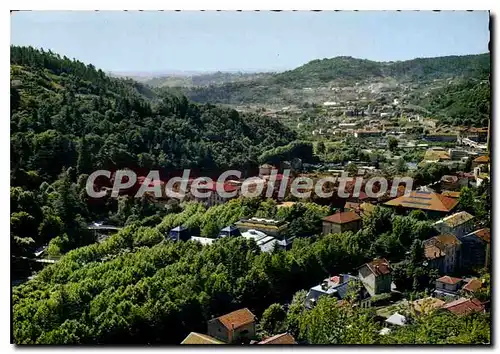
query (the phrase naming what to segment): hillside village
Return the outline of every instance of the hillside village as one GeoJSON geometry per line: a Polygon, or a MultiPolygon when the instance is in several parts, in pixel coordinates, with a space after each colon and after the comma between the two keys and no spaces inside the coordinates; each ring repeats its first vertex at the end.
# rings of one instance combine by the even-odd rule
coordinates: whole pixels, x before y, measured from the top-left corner
{"type": "MultiPolygon", "coordinates": [[[[454,63],[434,76],[394,81],[375,70],[368,79],[344,76],[342,85],[307,84],[308,69],[265,76],[283,90],[302,91],[296,102],[284,103],[279,93],[276,102],[225,102],[225,107],[202,103],[127,79],[110,78],[94,66],[30,47],[11,47],[11,210],[13,337],[16,344],[174,344],[237,345],[490,343],[491,213],[491,128],[481,104],[461,120],[414,106],[414,97],[448,86],[469,78],[477,89],[484,77],[475,63],[485,55],[450,58],[454,63]],[[233,167],[242,171],[242,177],[203,185],[211,194],[201,197],[188,192],[182,199],[149,191],[136,199],[140,187],[164,187],[185,168],[197,171],[185,181],[189,189],[204,172],[213,176],[233,167]],[[322,190],[333,195],[298,198],[292,192],[293,182],[305,177],[313,180],[348,175],[345,198],[339,195],[339,185],[325,183],[322,190]],[[135,171],[138,180],[112,195],[119,170],[135,171]],[[251,198],[243,197],[244,180],[252,176],[251,190],[268,185],[271,193],[251,198]],[[89,187],[105,196],[94,199],[85,187],[91,173],[100,169],[111,171],[108,178],[95,179],[89,187]],[[394,182],[394,177],[412,177],[411,192],[394,182]],[[367,183],[374,176],[388,179],[387,192],[381,193],[382,183],[367,183]],[[160,180],[147,179],[149,169],[161,170],[160,180]],[[217,186],[234,194],[228,198],[217,194],[217,186]]],[[[190,96],[235,87],[225,86],[189,87],[190,96]]],[[[337,72],[339,59],[325,75],[328,82],[337,72]]],[[[353,60],[340,59],[349,74],[353,60]]],[[[228,85],[251,85],[245,79],[228,85]]]]}
{"type": "MultiPolygon", "coordinates": [[[[423,265],[429,269],[435,270],[436,277],[432,282],[432,290],[423,297],[406,298],[393,281],[393,267],[386,258],[379,258],[360,266],[354,274],[331,274],[319,284],[308,289],[304,304],[305,309],[313,308],[321,296],[334,297],[341,305],[348,296],[352,297],[346,304],[363,308],[375,308],[381,328],[380,334],[385,335],[395,328],[408,325],[412,317],[426,311],[447,311],[457,316],[488,311],[490,305],[488,299],[476,299],[477,294],[489,286],[489,281],[482,275],[477,275],[474,270],[487,269],[491,266],[490,231],[489,224],[467,211],[460,211],[460,189],[474,186],[486,176],[485,171],[480,178],[477,173],[468,172],[457,175],[445,175],[433,185],[434,189],[426,188],[384,202],[367,198],[365,194],[359,196],[357,200],[349,201],[333,214],[323,218],[322,231],[324,236],[332,233],[359,232],[363,227],[363,220],[376,208],[395,208],[404,215],[418,210],[434,220],[433,225],[437,235],[423,241],[423,265]]],[[[241,220],[221,230],[220,238],[241,236],[255,240],[262,252],[271,252],[277,249],[288,250],[295,239],[286,239],[288,225],[275,220],[253,218],[249,220],[241,220]]],[[[255,331],[256,317],[252,314],[249,321],[235,320],[225,327],[223,334],[211,329],[210,321],[207,334],[191,333],[181,344],[247,343],[266,344],[296,344],[295,339],[288,333],[275,333],[267,339],[257,343],[255,331]]],[[[189,235],[189,230],[176,228],[168,235],[177,241],[190,239],[203,244],[211,244],[214,240],[189,235]]],[[[476,169],[487,164],[475,158],[476,169]]],[[[294,202],[283,202],[283,207],[290,207],[294,202]]],[[[224,315],[231,319],[235,313],[224,315]]]]}
{"type": "MultiPolygon", "coordinates": [[[[411,317],[426,311],[447,311],[458,316],[475,312],[486,312],[490,306],[488,299],[477,300],[476,294],[484,291],[489,285],[489,281],[477,270],[491,268],[490,223],[462,205],[467,190],[483,187],[489,180],[490,162],[488,156],[488,129],[467,129],[463,134],[477,146],[458,146],[448,149],[432,146],[433,142],[426,144],[427,149],[423,163],[448,166],[451,161],[457,163],[458,168],[456,172],[440,176],[436,181],[419,187],[408,195],[399,192],[397,198],[390,198],[388,194],[381,197],[371,198],[362,190],[358,196],[352,195],[346,199],[329,202],[337,206],[334,213],[323,218],[321,232],[325,236],[330,234],[357,233],[363,230],[363,223],[376,208],[384,208],[403,215],[419,212],[431,221],[436,235],[422,241],[422,259],[424,267],[435,271],[435,278],[430,282],[432,290],[422,297],[407,298],[392,279],[394,264],[384,258],[378,258],[361,265],[352,274],[331,274],[319,284],[309,288],[304,303],[304,309],[312,309],[321,296],[333,297],[342,303],[376,310],[381,335],[386,335],[395,327],[407,325],[411,317]],[[345,300],[349,296],[356,300],[345,300]],[[467,164],[471,170],[464,170],[467,164]]],[[[262,252],[286,251],[291,249],[296,238],[288,235],[289,221],[253,217],[246,219],[241,219],[221,229],[215,237],[201,237],[198,231],[180,224],[171,229],[165,237],[177,242],[193,241],[210,246],[219,239],[231,237],[241,237],[255,242],[262,252]]],[[[296,339],[289,333],[271,333],[264,339],[256,335],[257,317],[245,308],[210,321],[206,333],[191,332],[181,344],[232,344],[236,343],[259,344],[297,344],[296,339]],[[226,316],[231,324],[225,324],[222,331],[213,329],[211,323],[216,320],[224,323],[226,316]]],[[[279,182],[283,177],[278,168],[269,164],[260,165],[258,178],[265,185],[274,169],[279,182]]],[[[207,199],[186,198],[211,207],[227,203],[230,199],[219,198],[213,185],[213,195],[207,199]]],[[[290,208],[302,201],[291,201],[287,196],[282,199],[276,197],[276,208],[290,208]]],[[[365,177],[378,173],[376,168],[359,167],[356,175],[365,177]]],[[[238,191],[242,183],[232,179],[225,186],[225,190],[238,191]]],[[[314,173],[301,173],[296,170],[290,181],[295,177],[315,175],[314,173]]],[[[134,193],[144,179],[139,179],[138,186],[122,193],[134,193]]],[[[352,193],[352,184],[346,188],[352,193]]]]}

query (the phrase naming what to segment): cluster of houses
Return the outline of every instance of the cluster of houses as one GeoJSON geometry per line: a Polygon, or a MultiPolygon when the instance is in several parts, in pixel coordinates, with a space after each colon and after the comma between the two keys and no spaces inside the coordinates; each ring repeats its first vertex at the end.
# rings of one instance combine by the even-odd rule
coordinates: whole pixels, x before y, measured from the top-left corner
{"type": "MultiPolygon", "coordinates": [[[[392,281],[392,268],[386,259],[381,258],[362,265],[357,271],[357,275],[343,274],[327,277],[321,284],[311,287],[306,296],[305,307],[311,310],[317,303],[319,298],[323,296],[335,297],[341,304],[350,296],[351,305],[363,308],[369,308],[384,295],[390,296],[398,293],[395,285],[392,281]]],[[[418,316],[431,311],[447,311],[459,316],[468,314],[472,312],[485,312],[488,304],[480,301],[474,297],[475,292],[483,287],[483,281],[476,278],[459,278],[446,275],[436,280],[435,289],[431,296],[409,302],[404,300],[398,304],[418,316]]],[[[384,335],[390,333],[393,327],[409,325],[409,318],[399,313],[397,309],[390,310],[391,306],[387,306],[389,312],[385,315],[378,315],[377,320],[384,326],[379,334],[384,335]]]]}
{"type": "MultiPolygon", "coordinates": [[[[334,297],[341,304],[348,300],[350,305],[365,308],[372,307],[372,302],[382,295],[389,295],[397,291],[392,279],[392,267],[386,259],[378,258],[359,267],[356,275],[342,274],[328,277],[319,284],[310,288],[306,296],[304,305],[307,311],[313,308],[321,297],[334,297]]],[[[208,321],[206,333],[191,332],[181,343],[187,345],[248,344],[292,345],[297,343],[294,337],[288,333],[281,333],[257,340],[256,328],[257,318],[249,309],[243,308],[208,321]]],[[[486,304],[473,297],[474,293],[483,286],[482,280],[476,278],[464,279],[445,275],[436,280],[436,286],[432,296],[423,298],[410,302],[405,301],[406,308],[418,316],[433,311],[447,311],[458,316],[469,314],[473,312],[486,312],[486,304]]],[[[388,334],[395,327],[408,325],[410,320],[395,309],[386,316],[377,316],[383,327],[379,333],[383,335],[388,334]]]]}
{"type": "MultiPolygon", "coordinates": [[[[424,241],[424,253],[429,265],[438,270],[442,274],[452,274],[460,271],[487,268],[490,262],[490,228],[477,227],[475,216],[463,211],[443,217],[434,223],[434,226],[440,234],[424,241]]],[[[434,193],[420,192],[413,192],[410,197],[403,197],[395,203],[393,199],[385,204],[410,209],[426,210],[430,213],[447,213],[457,204],[458,200],[440,196],[434,193]]],[[[362,228],[362,212],[359,207],[352,210],[340,211],[323,219],[323,234],[338,233],[349,231],[356,232],[362,228]]]]}
{"type": "Polygon", "coordinates": [[[312,131],[312,135],[317,136],[327,136],[335,138],[352,137],[362,139],[380,140],[390,136],[402,138],[407,138],[414,137],[416,132],[420,132],[419,136],[424,140],[431,143],[456,143],[457,145],[466,146],[479,150],[487,151],[488,139],[488,128],[452,127],[438,127],[436,119],[428,118],[424,118],[417,114],[404,114],[393,112],[381,112],[373,113],[373,109],[361,110],[354,108],[343,110],[340,115],[333,115],[329,114],[342,108],[331,104],[326,106],[326,110],[322,127],[312,131]]]}
{"type": "Polygon", "coordinates": [[[191,230],[181,225],[174,228],[168,233],[168,239],[175,241],[188,241],[190,240],[198,242],[204,245],[210,245],[217,239],[234,236],[234,237],[241,236],[246,239],[253,239],[262,252],[271,252],[276,249],[281,249],[285,250],[290,249],[294,238],[287,236],[287,232],[289,223],[281,220],[276,220],[252,217],[248,219],[241,219],[234,224],[221,229],[216,239],[211,238],[201,237],[192,234],[197,234],[196,230],[191,230]]]}

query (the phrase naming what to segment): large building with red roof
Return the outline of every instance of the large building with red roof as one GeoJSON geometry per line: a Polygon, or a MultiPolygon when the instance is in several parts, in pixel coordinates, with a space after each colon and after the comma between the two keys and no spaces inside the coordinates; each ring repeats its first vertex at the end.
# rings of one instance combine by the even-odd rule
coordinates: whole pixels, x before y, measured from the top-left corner
{"type": "Polygon", "coordinates": [[[476,312],[485,312],[485,307],[483,303],[477,299],[473,298],[471,299],[465,298],[461,298],[454,301],[448,303],[443,306],[442,309],[447,310],[455,314],[460,316],[465,315],[476,312]]]}
{"type": "Polygon", "coordinates": [[[412,210],[418,209],[431,214],[438,215],[448,214],[457,206],[458,200],[454,198],[450,198],[434,192],[426,191],[412,191],[408,196],[404,195],[388,201],[384,205],[391,207],[412,210]]]}

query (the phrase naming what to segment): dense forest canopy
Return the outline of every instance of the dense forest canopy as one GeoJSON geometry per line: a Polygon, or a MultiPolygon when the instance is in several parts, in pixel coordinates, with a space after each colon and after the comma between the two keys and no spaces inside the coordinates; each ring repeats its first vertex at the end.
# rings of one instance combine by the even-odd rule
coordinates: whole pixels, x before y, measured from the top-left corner
{"type": "Polygon", "coordinates": [[[205,173],[235,168],[245,173],[257,170],[260,155],[295,141],[296,134],[276,121],[253,114],[241,114],[236,111],[208,104],[202,105],[190,102],[186,97],[156,92],[130,79],[117,79],[106,76],[102,70],[51,52],[28,47],[11,46],[11,235],[14,255],[30,255],[38,247],[53,241],[50,249],[56,254],[92,242],[92,236],[86,230],[86,223],[103,219],[121,225],[136,218],[160,216],[166,213],[141,200],[111,200],[103,204],[90,204],[84,190],[86,178],[90,173],[100,169],[113,170],[123,168],[146,170],[153,169],[169,172],[189,168],[205,173]]]}
{"type": "Polygon", "coordinates": [[[103,72],[83,63],[31,48],[11,47],[11,140],[13,168],[37,171],[43,178],[54,179],[61,171],[62,167],[76,167],[78,161],[85,162],[78,173],[86,173],[101,168],[107,169],[124,167],[163,168],[167,169],[196,167],[202,169],[257,166],[257,158],[262,152],[291,142],[295,137],[294,133],[278,123],[267,118],[241,114],[233,110],[220,108],[212,105],[199,105],[189,102],[186,98],[166,94],[156,95],[145,87],[130,80],[122,80],[106,77],[103,72]]]}
{"type": "MultiPolygon", "coordinates": [[[[416,322],[412,331],[401,329],[385,339],[378,334],[380,327],[374,320],[374,314],[357,309],[335,309],[334,299],[321,301],[313,312],[304,312],[300,290],[311,288],[330,274],[352,273],[361,264],[382,254],[399,263],[395,268],[394,280],[401,291],[423,293],[438,275],[425,267],[421,241],[436,233],[430,221],[422,220],[422,215],[399,216],[386,209],[377,208],[371,217],[366,218],[363,229],[356,234],[350,232],[320,236],[322,218],[331,212],[328,208],[309,203],[278,208],[273,200],[238,199],[208,209],[197,203],[187,204],[182,212],[168,214],[157,226],[144,226],[139,222],[133,223],[104,241],[70,251],[57,263],[46,268],[34,279],[13,289],[14,336],[16,343],[126,343],[177,344],[191,331],[204,332],[209,319],[246,306],[266,323],[269,306],[276,303],[289,303],[284,329],[310,344],[387,343],[443,343],[452,341],[482,343],[489,341],[489,319],[478,321],[474,336],[467,337],[466,324],[470,320],[437,315],[455,328],[451,331],[438,320],[431,317],[424,323],[416,322]],[[252,216],[276,218],[290,222],[290,234],[309,236],[296,239],[290,251],[275,250],[271,253],[262,253],[256,244],[241,237],[219,239],[210,246],[203,246],[195,241],[175,242],[165,239],[165,234],[172,226],[181,225],[201,229],[206,236],[238,218],[252,216]],[[339,331],[336,335],[324,335],[335,320],[340,321],[335,328],[339,331]],[[355,334],[364,327],[362,339],[355,334]],[[433,338],[425,338],[426,333],[433,338]]],[[[281,327],[268,324],[264,329],[281,327]]]]}
{"type": "Polygon", "coordinates": [[[428,95],[417,95],[411,98],[412,102],[424,107],[432,114],[439,118],[443,123],[453,125],[459,125],[483,127],[487,126],[491,115],[491,85],[487,76],[482,80],[468,80],[430,91],[428,95]]]}

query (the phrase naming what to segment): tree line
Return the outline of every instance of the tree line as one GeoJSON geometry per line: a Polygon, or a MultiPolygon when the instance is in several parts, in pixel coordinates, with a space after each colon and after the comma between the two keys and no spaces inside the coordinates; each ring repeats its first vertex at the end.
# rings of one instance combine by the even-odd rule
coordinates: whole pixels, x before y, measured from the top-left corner
{"type": "MultiPolygon", "coordinates": [[[[272,200],[239,199],[207,209],[196,203],[189,203],[181,212],[169,214],[156,226],[144,226],[137,220],[104,241],[75,249],[66,253],[59,262],[43,269],[34,279],[13,289],[14,321],[14,339],[19,343],[178,343],[191,331],[204,331],[207,320],[242,307],[247,307],[260,316],[270,304],[291,302],[294,292],[316,285],[329,275],[354,272],[357,267],[376,256],[385,256],[395,262],[405,258],[405,247],[418,249],[417,243],[434,233],[430,224],[417,215],[402,217],[392,214],[389,210],[377,208],[359,232],[320,236],[322,218],[330,212],[327,208],[308,203],[278,208],[272,200]],[[282,219],[290,222],[289,233],[297,236],[290,251],[276,250],[270,253],[262,253],[254,241],[239,237],[219,239],[210,246],[203,246],[193,241],[175,243],[165,238],[171,227],[182,225],[192,227],[196,225],[206,232],[212,232],[240,217],[248,217],[253,215],[282,219]]],[[[416,292],[429,288],[433,276],[422,264],[421,253],[415,250],[407,258],[416,271],[410,275],[416,279],[403,291],[416,292]]]]}

